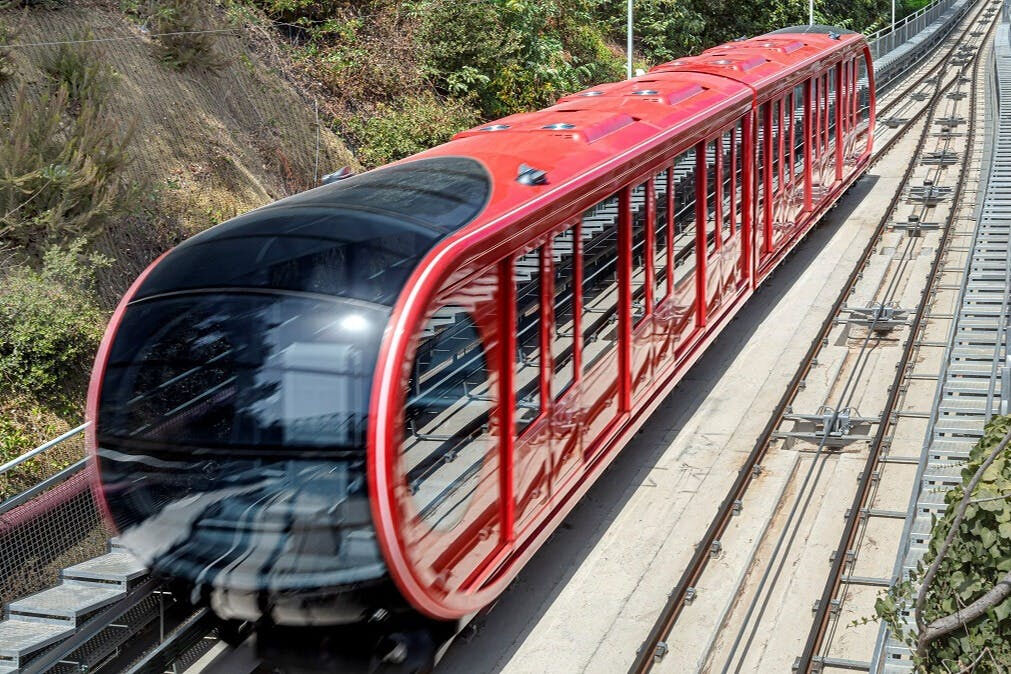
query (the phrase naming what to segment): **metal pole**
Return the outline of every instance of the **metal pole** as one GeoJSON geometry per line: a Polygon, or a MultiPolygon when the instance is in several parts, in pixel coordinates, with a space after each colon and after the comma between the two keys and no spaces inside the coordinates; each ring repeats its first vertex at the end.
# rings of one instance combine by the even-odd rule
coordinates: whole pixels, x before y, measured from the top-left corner
{"type": "Polygon", "coordinates": [[[895,28],[896,16],[896,5],[895,0],[891,0],[891,29],[894,33],[895,28]]]}
{"type": "Polygon", "coordinates": [[[634,0],[627,0],[627,77],[631,78],[633,74],[633,4],[634,0]]]}
{"type": "Polygon", "coordinates": [[[809,25],[814,25],[814,0],[809,0],[809,25]]]}

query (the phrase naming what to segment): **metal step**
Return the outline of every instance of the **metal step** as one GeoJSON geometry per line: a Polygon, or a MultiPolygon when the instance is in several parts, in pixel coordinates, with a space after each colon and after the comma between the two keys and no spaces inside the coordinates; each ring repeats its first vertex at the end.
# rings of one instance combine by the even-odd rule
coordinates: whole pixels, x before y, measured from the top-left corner
{"type": "Polygon", "coordinates": [[[70,636],[75,631],[72,626],[64,622],[51,623],[10,619],[0,622],[0,668],[8,668],[8,671],[16,671],[32,656],[41,650],[70,636]]]}
{"type": "Polygon", "coordinates": [[[9,619],[50,623],[58,621],[66,626],[75,627],[80,619],[96,610],[112,603],[125,595],[125,590],[117,585],[103,587],[95,585],[65,582],[55,587],[13,602],[8,605],[9,619]]]}
{"type": "Polygon", "coordinates": [[[106,587],[114,584],[126,589],[131,582],[147,575],[147,569],[131,554],[123,550],[117,550],[67,568],[62,571],[61,576],[65,581],[85,584],[90,583],[106,587]]]}

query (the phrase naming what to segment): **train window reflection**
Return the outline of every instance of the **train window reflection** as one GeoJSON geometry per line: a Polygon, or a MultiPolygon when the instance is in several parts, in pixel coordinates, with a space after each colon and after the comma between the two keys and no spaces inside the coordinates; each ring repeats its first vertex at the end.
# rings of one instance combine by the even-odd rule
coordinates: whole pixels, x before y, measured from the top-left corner
{"type": "Polygon", "coordinates": [[[494,398],[479,332],[469,313],[463,307],[448,305],[440,308],[431,316],[422,332],[411,375],[405,412],[405,431],[402,452],[408,486],[420,517],[436,530],[447,530],[459,523],[478,484],[484,459],[493,444],[488,423],[494,407],[494,398]]]}
{"type": "Polygon", "coordinates": [[[637,325],[647,314],[646,298],[647,278],[646,260],[650,257],[647,247],[648,187],[648,183],[644,183],[632,188],[630,196],[631,210],[632,248],[631,256],[632,266],[631,272],[632,310],[633,325],[637,325]]]}
{"type": "Polygon", "coordinates": [[[516,258],[513,272],[516,289],[516,335],[515,404],[515,431],[518,436],[541,412],[540,382],[541,362],[541,248],[516,258]]]}
{"type": "Polygon", "coordinates": [[[718,219],[722,205],[721,200],[722,186],[719,181],[719,165],[722,152],[722,142],[720,137],[705,143],[706,177],[706,188],[707,192],[706,205],[706,229],[707,255],[711,255],[716,249],[718,245],[718,219]]]}
{"type": "Polygon", "coordinates": [[[586,372],[599,360],[609,353],[616,345],[618,330],[617,320],[618,292],[617,278],[619,201],[618,195],[613,195],[584,213],[582,221],[583,261],[581,324],[583,341],[582,352],[582,371],[586,372]]]}
{"type": "Polygon", "coordinates": [[[653,222],[654,236],[653,248],[654,252],[654,304],[658,305],[667,298],[669,289],[668,276],[668,256],[670,231],[668,217],[670,212],[669,203],[671,196],[670,186],[672,171],[669,169],[658,172],[654,178],[655,205],[653,222]]]}
{"type": "Polygon", "coordinates": [[[577,288],[575,259],[577,254],[576,247],[575,227],[554,235],[551,248],[553,264],[554,322],[552,337],[552,353],[553,365],[552,388],[555,399],[561,397],[573,383],[575,376],[575,333],[576,329],[574,309],[575,289],[577,288]]]}

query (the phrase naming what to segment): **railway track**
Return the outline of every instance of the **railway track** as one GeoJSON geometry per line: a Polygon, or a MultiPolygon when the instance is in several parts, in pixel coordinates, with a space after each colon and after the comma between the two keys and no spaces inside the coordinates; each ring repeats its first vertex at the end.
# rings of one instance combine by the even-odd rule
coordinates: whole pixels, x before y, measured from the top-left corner
{"type": "MultiPolygon", "coordinates": [[[[777,443],[807,442],[810,460],[797,465],[793,486],[784,489],[777,516],[788,515],[768,559],[759,562],[762,547],[756,544],[747,578],[761,578],[742,619],[735,625],[736,613],[746,606],[740,603],[722,617],[722,629],[733,635],[729,647],[714,638],[703,661],[709,671],[744,671],[745,654],[759,632],[774,586],[779,582],[815,489],[824,488],[825,463],[854,441],[867,443],[866,459],[823,587],[814,608],[810,631],[794,665],[797,671],[817,671],[830,666],[865,669],[863,661],[827,656],[842,610],[842,590],[853,584],[860,542],[866,540],[867,524],[876,513],[867,507],[879,490],[881,462],[886,461],[897,421],[911,416],[899,408],[909,389],[910,365],[929,341],[922,338],[932,319],[930,308],[950,240],[965,233],[956,231],[961,197],[965,192],[975,141],[975,106],[981,59],[979,50],[994,28],[997,3],[981,3],[935,61],[913,73],[914,80],[883,106],[886,115],[907,114],[874,155],[877,161],[894,149],[910,130],[919,134],[904,174],[859,261],[739,473],[631,667],[630,672],[646,672],[663,662],[672,645],[667,642],[687,606],[697,598],[705,571],[729,543],[728,532],[735,517],[749,507],[750,488],[762,477],[762,461],[777,443]],[[861,418],[852,406],[858,389],[866,400],[866,378],[882,368],[882,343],[894,342],[894,330],[906,330],[906,340],[894,356],[894,370],[879,415],[861,418]],[[918,201],[899,228],[909,232],[895,246],[895,255],[870,294],[862,290],[876,250],[895,237],[891,226],[904,199],[918,201]],[[820,406],[807,416],[792,412],[798,401],[810,406],[810,395],[803,392],[822,356],[837,368],[820,406]],[[864,333],[843,356],[824,356],[831,338],[857,324],[864,333]],[[916,261],[929,247],[925,242],[935,243],[936,252],[920,293],[915,292],[916,261]],[[902,310],[898,301],[919,295],[915,310],[902,310]],[[864,311],[852,304],[854,296],[867,295],[864,311]],[[930,234],[926,218],[944,214],[930,234]],[[865,426],[866,438],[858,440],[851,429],[865,426]],[[800,432],[785,429],[790,424],[810,427],[800,432]],[[965,134],[952,128],[968,122],[965,134]],[[914,190],[912,181],[923,178],[914,190]]],[[[880,587],[881,579],[868,577],[874,587],[880,587]]],[[[863,609],[863,616],[872,614],[873,604],[863,609]]]]}

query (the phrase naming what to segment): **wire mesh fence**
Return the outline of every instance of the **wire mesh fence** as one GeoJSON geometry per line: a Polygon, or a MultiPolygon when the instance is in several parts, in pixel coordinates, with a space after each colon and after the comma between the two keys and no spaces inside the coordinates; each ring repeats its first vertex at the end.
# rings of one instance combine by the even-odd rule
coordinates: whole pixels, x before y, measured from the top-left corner
{"type": "Polygon", "coordinates": [[[101,517],[89,484],[90,472],[84,459],[80,427],[57,442],[51,442],[26,454],[29,458],[9,462],[0,473],[0,486],[7,499],[0,502],[0,604],[55,585],[63,568],[102,554],[106,549],[109,533],[101,517]]]}

